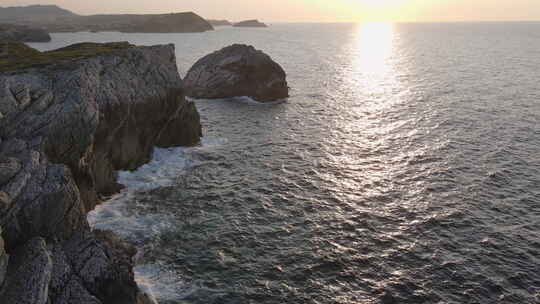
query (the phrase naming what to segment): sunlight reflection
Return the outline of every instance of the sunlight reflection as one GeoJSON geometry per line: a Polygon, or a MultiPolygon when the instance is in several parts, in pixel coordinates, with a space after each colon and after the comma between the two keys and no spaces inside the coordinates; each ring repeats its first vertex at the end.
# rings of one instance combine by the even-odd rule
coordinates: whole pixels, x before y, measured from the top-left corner
{"type": "Polygon", "coordinates": [[[388,61],[391,56],[393,51],[394,25],[385,23],[367,23],[359,26],[356,41],[358,54],[356,60],[355,65],[359,70],[360,72],[374,74],[383,74],[388,72],[391,68],[391,67],[388,61]]]}

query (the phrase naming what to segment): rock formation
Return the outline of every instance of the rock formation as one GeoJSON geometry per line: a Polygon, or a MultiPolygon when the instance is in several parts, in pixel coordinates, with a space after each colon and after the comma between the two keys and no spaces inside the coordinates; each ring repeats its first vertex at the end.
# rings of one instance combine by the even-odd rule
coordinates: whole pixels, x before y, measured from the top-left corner
{"type": "Polygon", "coordinates": [[[188,72],[184,80],[187,95],[196,98],[228,98],[242,96],[247,96],[261,102],[274,101],[288,97],[288,88],[286,80],[286,75],[283,69],[267,55],[251,46],[237,44],[225,48],[206,56],[198,61],[194,65],[188,72]]]}
{"type": "Polygon", "coordinates": [[[268,27],[267,25],[255,19],[251,20],[248,20],[239,22],[234,24],[233,26],[236,27],[256,27],[261,28],[268,27]]]}
{"type": "Polygon", "coordinates": [[[47,42],[51,41],[51,37],[48,32],[42,29],[25,26],[21,26],[8,24],[0,24],[0,40],[7,40],[23,42],[47,42]]]}
{"type": "Polygon", "coordinates": [[[150,160],[154,146],[164,147],[197,144],[201,135],[198,113],[194,105],[184,99],[182,82],[177,71],[173,46],[136,47],[125,43],[101,44],[80,44],[49,52],[42,53],[11,42],[4,44],[8,51],[0,60],[0,224],[5,245],[0,239],[0,303],[74,304],[143,303],[145,299],[134,282],[132,258],[136,251],[111,233],[91,230],[85,216],[99,201],[101,197],[118,190],[121,186],[116,183],[116,170],[134,169],[150,160]]]}

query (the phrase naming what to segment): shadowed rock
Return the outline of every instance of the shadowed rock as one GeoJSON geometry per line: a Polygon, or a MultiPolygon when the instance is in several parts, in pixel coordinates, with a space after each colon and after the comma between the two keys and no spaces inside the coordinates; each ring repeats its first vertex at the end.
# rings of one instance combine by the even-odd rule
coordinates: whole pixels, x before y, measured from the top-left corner
{"type": "Polygon", "coordinates": [[[198,98],[228,98],[242,96],[247,96],[262,102],[274,101],[288,97],[288,90],[285,71],[267,55],[251,46],[237,44],[225,48],[206,56],[198,61],[194,65],[188,72],[185,78],[186,94],[191,97],[198,98]]]}
{"type": "Polygon", "coordinates": [[[24,304],[46,304],[48,299],[48,289],[52,273],[52,263],[51,254],[46,247],[46,242],[41,238],[34,238],[13,252],[9,261],[6,281],[0,296],[1,303],[24,304]]]}
{"type": "MultiPolygon", "coordinates": [[[[93,209],[102,197],[121,189],[116,182],[117,170],[135,169],[151,159],[154,146],[166,147],[197,144],[201,135],[199,117],[195,106],[184,99],[182,82],[178,74],[173,45],[137,47],[125,43],[107,44],[85,44],[75,45],[51,52],[42,53],[14,44],[9,46],[20,48],[26,55],[10,56],[10,60],[0,62],[0,119],[0,167],[4,169],[0,176],[0,225],[4,229],[5,250],[10,255],[7,280],[0,294],[0,303],[95,304],[134,304],[142,301],[141,293],[134,281],[132,257],[135,250],[108,232],[91,232],[86,217],[87,212],[93,209]],[[20,290],[13,286],[26,286],[20,290]]],[[[0,276],[5,255],[0,251],[0,276]]]]}
{"type": "Polygon", "coordinates": [[[4,241],[2,237],[2,230],[0,226],[0,287],[2,286],[6,277],[7,267],[9,258],[6,252],[5,253],[5,248],[4,241]]]}

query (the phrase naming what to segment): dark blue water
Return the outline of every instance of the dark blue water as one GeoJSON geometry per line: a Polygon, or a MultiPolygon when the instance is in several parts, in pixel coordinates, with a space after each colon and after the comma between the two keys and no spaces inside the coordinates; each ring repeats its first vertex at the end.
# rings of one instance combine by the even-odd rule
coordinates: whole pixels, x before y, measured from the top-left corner
{"type": "Polygon", "coordinates": [[[122,181],[132,186],[130,192],[101,208],[93,221],[96,226],[113,228],[141,246],[139,280],[152,287],[157,298],[166,303],[540,303],[540,23],[482,23],[474,24],[367,24],[281,24],[265,30],[224,28],[212,33],[179,35],[97,34],[56,34],[53,42],[40,48],[50,48],[81,40],[127,40],[139,44],[175,42],[180,70],[184,73],[200,56],[237,41],[252,44],[270,54],[287,71],[292,92],[287,104],[261,105],[238,101],[196,101],[203,120],[205,137],[202,147],[157,152],[156,161],[138,172],[122,174],[122,181]]]}

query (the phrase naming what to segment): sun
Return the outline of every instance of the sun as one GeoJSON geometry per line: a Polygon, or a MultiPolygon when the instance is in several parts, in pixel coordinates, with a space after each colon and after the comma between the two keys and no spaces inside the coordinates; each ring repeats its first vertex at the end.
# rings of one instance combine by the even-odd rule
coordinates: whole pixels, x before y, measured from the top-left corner
{"type": "Polygon", "coordinates": [[[405,0],[361,0],[362,3],[368,6],[377,7],[390,6],[399,4],[405,0]]]}

